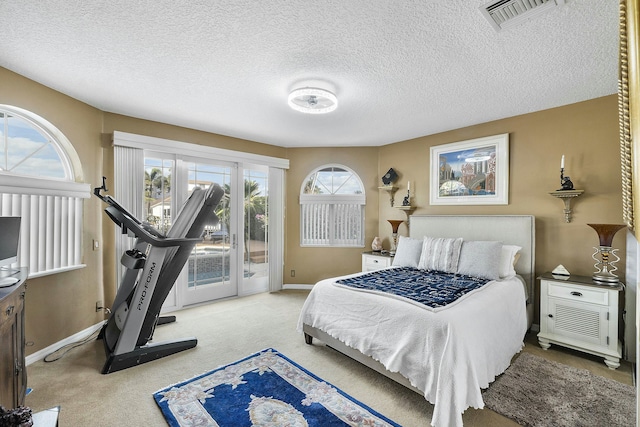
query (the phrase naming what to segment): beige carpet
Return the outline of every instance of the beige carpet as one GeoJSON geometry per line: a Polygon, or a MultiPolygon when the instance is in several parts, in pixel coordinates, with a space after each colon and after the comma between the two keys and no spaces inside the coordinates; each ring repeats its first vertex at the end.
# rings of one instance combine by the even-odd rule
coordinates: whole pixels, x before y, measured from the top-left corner
{"type": "MultiPolygon", "coordinates": [[[[60,405],[60,427],[95,426],[166,426],[163,416],[153,400],[152,394],[159,389],[234,361],[268,347],[276,349],[314,373],[372,408],[406,427],[430,425],[432,407],[422,396],[391,381],[314,340],[314,346],[306,345],[302,336],[296,332],[297,319],[307,291],[285,291],[271,294],[267,293],[224,301],[176,312],[177,323],[160,326],[156,329],[155,342],[193,336],[200,340],[196,348],[142,365],[106,375],[99,374],[105,359],[101,341],[94,341],[73,350],[56,362],[46,363],[41,361],[28,366],[28,386],[35,390],[26,398],[26,404],[36,412],[60,405]]],[[[488,409],[478,410],[468,409],[463,416],[466,427],[483,426],[517,426],[514,422],[488,409]]],[[[544,356],[566,359],[606,374],[609,369],[600,361],[557,351],[552,347],[544,356]]],[[[611,373],[622,381],[631,382],[631,367],[624,364],[619,370],[611,373]]],[[[528,341],[524,351],[543,353],[534,341],[528,341]]]]}

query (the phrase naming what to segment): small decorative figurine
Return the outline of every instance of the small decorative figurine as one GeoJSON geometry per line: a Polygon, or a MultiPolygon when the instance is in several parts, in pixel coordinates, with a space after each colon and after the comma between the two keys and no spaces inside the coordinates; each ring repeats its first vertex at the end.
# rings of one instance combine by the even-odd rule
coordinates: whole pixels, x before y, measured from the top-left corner
{"type": "Polygon", "coordinates": [[[382,249],[382,242],[379,236],[374,237],[374,238],[371,246],[373,251],[376,252],[380,252],[382,249]]]}
{"type": "Polygon", "coordinates": [[[572,181],[571,181],[569,176],[564,177],[564,163],[565,157],[566,156],[562,155],[561,162],[561,169],[560,175],[561,187],[562,188],[557,191],[561,191],[572,190],[574,189],[572,181]]]}
{"type": "Polygon", "coordinates": [[[405,206],[410,206],[410,181],[408,181],[407,188],[407,195],[404,197],[402,205],[405,206]]]}
{"type": "Polygon", "coordinates": [[[571,181],[569,176],[568,176],[560,178],[562,179],[561,186],[562,186],[561,190],[572,190],[574,189],[572,181],[571,181]]]}
{"type": "Polygon", "coordinates": [[[398,176],[396,172],[391,167],[387,172],[382,178],[382,181],[384,185],[389,185],[393,184],[396,180],[398,176]]]}

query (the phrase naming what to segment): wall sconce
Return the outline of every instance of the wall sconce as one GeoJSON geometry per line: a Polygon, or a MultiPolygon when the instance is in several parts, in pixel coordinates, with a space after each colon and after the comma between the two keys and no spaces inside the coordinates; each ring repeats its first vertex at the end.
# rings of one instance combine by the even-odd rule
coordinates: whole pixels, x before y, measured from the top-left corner
{"type": "Polygon", "coordinates": [[[561,188],[548,194],[559,198],[563,200],[564,204],[564,208],[565,222],[571,222],[571,200],[581,195],[585,191],[581,190],[575,190],[569,176],[564,176],[564,155],[562,155],[561,162],[560,176],[560,180],[561,188]]]}
{"type": "Polygon", "coordinates": [[[403,201],[402,206],[398,206],[397,208],[404,211],[406,215],[407,219],[406,222],[408,226],[409,224],[410,216],[416,208],[417,207],[411,206],[411,200],[410,202],[411,195],[410,190],[411,184],[410,186],[410,181],[408,181],[407,190],[407,194],[404,198],[403,201]]]}
{"type": "Polygon", "coordinates": [[[377,187],[381,190],[383,190],[389,193],[390,199],[390,206],[393,207],[394,205],[394,198],[395,194],[398,189],[399,188],[392,185],[387,185],[389,186],[383,186],[377,187]]]}
{"type": "Polygon", "coordinates": [[[571,200],[581,195],[585,191],[581,190],[567,190],[563,191],[559,190],[548,193],[551,195],[562,199],[564,203],[564,208],[565,222],[571,222],[571,212],[572,214],[571,205],[571,200]]]}

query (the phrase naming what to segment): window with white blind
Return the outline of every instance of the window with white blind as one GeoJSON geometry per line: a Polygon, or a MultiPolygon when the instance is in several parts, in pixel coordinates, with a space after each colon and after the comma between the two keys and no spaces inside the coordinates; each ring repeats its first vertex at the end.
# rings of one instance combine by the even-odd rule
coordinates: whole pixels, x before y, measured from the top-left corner
{"type": "Polygon", "coordinates": [[[40,116],[14,106],[0,105],[0,216],[21,216],[20,239],[18,261],[13,267],[29,267],[29,277],[36,277],[83,267],[82,261],[83,199],[90,197],[90,185],[77,182],[82,179],[82,171],[79,159],[70,142],[57,128],[40,116]]]}
{"type": "Polygon", "coordinates": [[[364,209],[366,202],[363,184],[358,175],[347,167],[340,165],[326,165],[317,169],[307,176],[303,183],[300,196],[301,214],[301,246],[364,247],[364,209]]]}

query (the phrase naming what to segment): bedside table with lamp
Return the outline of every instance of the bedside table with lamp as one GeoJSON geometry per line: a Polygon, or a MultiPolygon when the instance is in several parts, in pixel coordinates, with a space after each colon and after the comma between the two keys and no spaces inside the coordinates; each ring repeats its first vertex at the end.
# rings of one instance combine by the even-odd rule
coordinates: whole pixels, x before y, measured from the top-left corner
{"type": "Polygon", "coordinates": [[[585,276],[570,275],[565,271],[554,271],[540,276],[540,331],[538,335],[539,344],[544,350],[555,344],[603,357],[606,365],[611,369],[619,368],[622,355],[622,345],[618,337],[619,313],[618,305],[625,287],[613,272],[617,269],[613,264],[619,259],[611,247],[614,234],[626,226],[614,224],[588,224],[598,232],[600,244],[593,256],[598,270],[591,277],[585,276]],[[609,256],[614,256],[617,260],[611,261],[609,256]],[[598,253],[602,259],[595,258],[598,253]]]}

